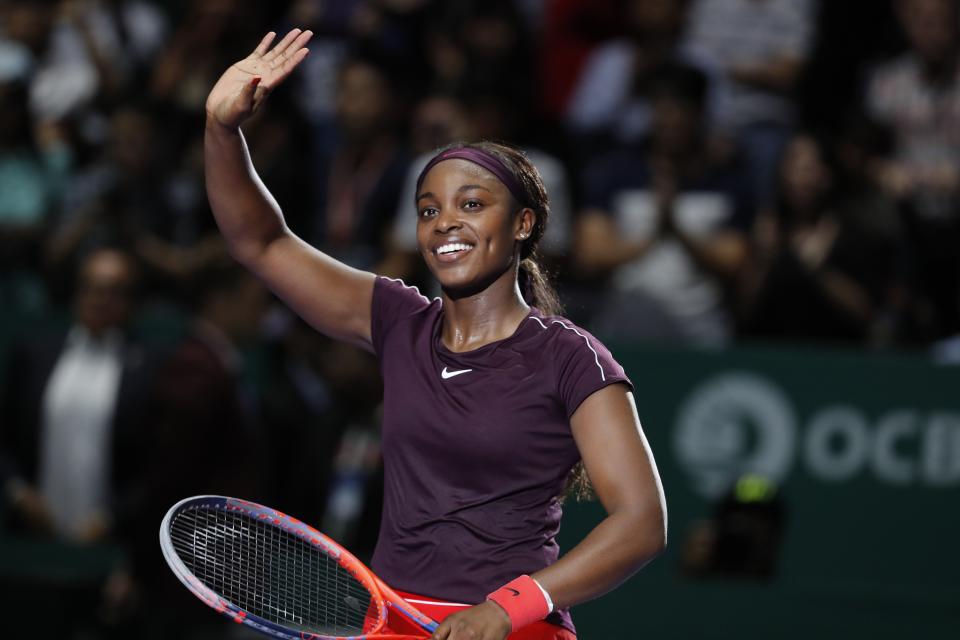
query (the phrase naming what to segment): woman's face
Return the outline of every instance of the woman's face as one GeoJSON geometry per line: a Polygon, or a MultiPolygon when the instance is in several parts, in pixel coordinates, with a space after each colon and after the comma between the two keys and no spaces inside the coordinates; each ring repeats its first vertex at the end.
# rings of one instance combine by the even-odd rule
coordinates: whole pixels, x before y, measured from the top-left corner
{"type": "Polygon", "coordinates": [[[419,250],[428,267],[445,291],[471,295],[481,291],[500,278],[513,278],[520,234],[529,235],[533,222],[533,211],[526,209],[518,216],[515,201],[506,186],[485,169],[463,159],[450,159],[437,163],[425,176],[417,198],[417,233],[419,250]]]}

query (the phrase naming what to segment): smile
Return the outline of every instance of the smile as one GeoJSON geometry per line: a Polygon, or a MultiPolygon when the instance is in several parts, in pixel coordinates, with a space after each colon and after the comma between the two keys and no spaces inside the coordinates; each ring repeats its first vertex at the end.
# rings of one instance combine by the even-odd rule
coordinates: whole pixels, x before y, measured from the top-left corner
{"type": "Polygon", "coordinates": [[[473,249],[473,245],[462,243],[447,243],[436,248],[434,252],[437,256],[445,261],[458,259],[473,249]]]}

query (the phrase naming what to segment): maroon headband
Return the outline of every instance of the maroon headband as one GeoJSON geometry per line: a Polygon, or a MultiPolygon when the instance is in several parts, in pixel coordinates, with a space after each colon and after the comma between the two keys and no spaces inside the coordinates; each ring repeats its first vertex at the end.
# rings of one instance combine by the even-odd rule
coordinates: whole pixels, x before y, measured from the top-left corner
{"type": "Polygon", "coordinates": [[[443,161],[453,159],[463,159],[475,164],[487,170],[495,176],[499,181],[505,185],[518,202],[525,205],[527,199],[518,181],[499,158],[493,154],[478,148],[470,147],[458,147],[443,151],[432,158],[420,173],[416,185],[416,192],[418,196],[423,181],[428,172],[437,164],[443,161]]]}

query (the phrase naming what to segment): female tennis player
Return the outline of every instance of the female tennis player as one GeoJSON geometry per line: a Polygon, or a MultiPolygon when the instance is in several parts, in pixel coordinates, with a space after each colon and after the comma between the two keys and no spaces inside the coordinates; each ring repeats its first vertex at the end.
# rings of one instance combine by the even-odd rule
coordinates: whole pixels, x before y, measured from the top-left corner
{"type": "Polygon", "coordinates": [[[268,34],[250,56],[228,68],[208,96],[205,153],[207,190],[215,218],[233,254],[318,331],[374,352],[380,359],[385,391],[383,429],[385,501],[379,538],[372,562],[374,572],[425,612],[443,620],[433,636],[438,640],[573,639],[575,632],[567,608],[610,591],[664,549],[666,534],[665,502],[654,460],[640,427],[629,380],[603,344],[555,312],[533,257],[547,222],[549,204],[539,174],[519,151],[489,143],[456,146],[439,153],[421,173],[416,200],[418,248],[443,291],[433,302],[402,283],[348,267],[308,245],[286,227],[280,208],[255,173],[239,127],[309,53],[305,47],[312,34],[294,29],[272,48],[275,33],[268,34]],[[561,517],[560,498],[579,460],[608,515],[584,540],[560,558],[555,540],[561,517]],[[531,306],[520,290],[532,289],[531,306]]]}

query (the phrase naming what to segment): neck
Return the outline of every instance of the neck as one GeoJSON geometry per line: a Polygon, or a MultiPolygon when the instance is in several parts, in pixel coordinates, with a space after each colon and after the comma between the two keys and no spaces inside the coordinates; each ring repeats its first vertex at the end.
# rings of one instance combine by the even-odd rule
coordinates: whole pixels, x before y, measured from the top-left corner
{"type": "Polygon", "coordinates": [[[458,296],[445,290],[442,295],[444,312],[441,339],[447,348],[455,352],[466,352],[509,337],[514,333],[529,312],[530,306],[524,301],[517,282],[516,271],[512,270],[477,294],[458,296]]]}

